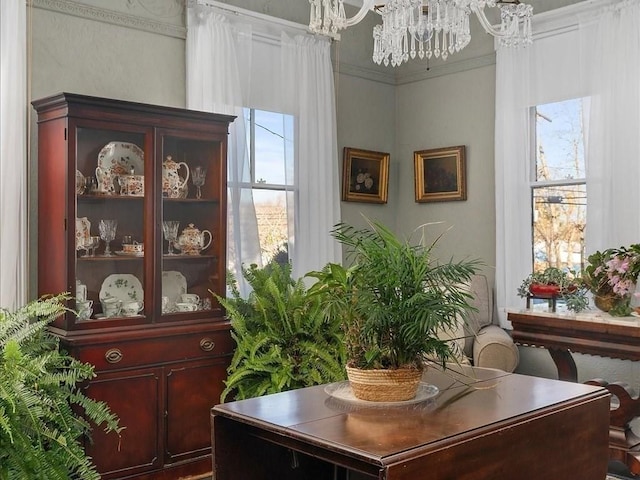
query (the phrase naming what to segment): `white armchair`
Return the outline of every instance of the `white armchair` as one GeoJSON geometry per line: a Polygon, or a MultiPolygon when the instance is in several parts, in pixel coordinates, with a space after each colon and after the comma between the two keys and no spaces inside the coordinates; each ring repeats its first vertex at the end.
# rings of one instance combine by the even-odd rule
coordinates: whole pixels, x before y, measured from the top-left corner
{"type": "Polygon", "coordinates": [[[441,332],[441,338],[448,338],[455,342],[458,355],[458,361],[462,363],[470,363],[475,367],[494,368],[513,373],[519,362],[519,354],[518,349],[508,333],[498,325],[493,324],[493,296],[486,277],[482,275],[475,275],[472,279],[469,289],[474,299],[470,303],[478,310],[472,313],[465,323],[462,318],[456,331],[441,332]]]}

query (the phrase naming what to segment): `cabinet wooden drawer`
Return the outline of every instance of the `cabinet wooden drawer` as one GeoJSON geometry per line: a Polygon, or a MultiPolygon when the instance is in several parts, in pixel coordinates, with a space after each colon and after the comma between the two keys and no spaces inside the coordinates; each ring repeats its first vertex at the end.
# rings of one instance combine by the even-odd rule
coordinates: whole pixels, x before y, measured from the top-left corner
{"type": "Polygon", "coordinates": [[[184,360],[231,355],[235,345],[228,330],[202,332],[194,334],[155,338],[123,340],[103,344],[80,347],[75,353],[81,361],[88,362],[95,366],[96,371],[110,370],[135,367],[143,365],[151,365],[164,364],[184,360]]]}

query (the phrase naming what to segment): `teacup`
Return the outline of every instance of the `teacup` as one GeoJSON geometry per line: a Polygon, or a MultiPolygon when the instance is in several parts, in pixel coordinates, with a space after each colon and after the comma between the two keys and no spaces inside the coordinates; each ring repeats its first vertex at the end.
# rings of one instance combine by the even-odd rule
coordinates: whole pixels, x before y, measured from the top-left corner
{"type": "Polygon", "coordinates": [[[121,312],[123,316],[134,316],[138,314],[142,311],[143,307],[143,301],[130,301],[123,303],[122,307],[121,312]]]}
{"type": "Polygon", "coordinates": [[[105,317],[114,317],[119,315],[121,311],[122,305],[122,301],[114,297],[108,297],[101,300],[102,307],[105,317]]]}
{"type": "Polygon", "coordinates": [[[144,175],[132,175],[122,175],[118,176],[118,183],[120,187],[120,194],[130,196],[144,196],[144,175]]]}
{"type": "Polygon", "coordinates": [[[178,311],[181,312],[192,312],[197,310],[197,305],[193,303],[182,302],[178,302],[175,304],[178,311]]]}
{"type": "Polygon", "coordinates": [[[93,312],[92,306],[94,301],[90,300],[76,300],[76,307],[78,312],[77,316],[79,320],[86,320],[92,316],[93,312]]]}
{"type": "Polygon", "coordinates": [[[81,310],[79,311],[77,316],[78,320],[88,320],[91,316],[93,313],[93,309],[91,308],[87,308],[89,309],[81,310]]]}
{"type": "Polygon", "coordinates": [[[184,303],[198,304],[200,300],[200,297],[196,294],[190,293],[186,293],[181,295],[181,301],[184,303]]]}
{"type": "Polygon", "coordinates": [[[133,243],[128,244],[124,244],[122,245],[124,254],[125,253],[136,254],[140,254],[144,252],[144,244],[133,241],[133,243]]]}

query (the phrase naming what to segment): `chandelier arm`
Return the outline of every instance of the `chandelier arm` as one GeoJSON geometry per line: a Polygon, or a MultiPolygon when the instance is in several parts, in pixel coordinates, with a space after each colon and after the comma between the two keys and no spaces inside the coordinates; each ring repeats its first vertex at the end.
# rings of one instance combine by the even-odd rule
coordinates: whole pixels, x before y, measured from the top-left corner
{"type": "Polygon", "coordinates": [[[504,31],[496,29],[489,21],[486,16],[483,9],[481,9],[475,6],[471,6],[471,10],[474,12],[480,23],[486,32],[493,36],[497,38],[504,38],[512,36],[515,32],[508,31],[504,31]]]}
{"type": "Polygon", "coordinates": [[[355,25],[362,21],[367,14],[369,10],[374,10],[375,0],[363,0],[363,4],[359,11],[354,16],[349,19],[346,19],[345,26],[348,27],[355,25]]]}

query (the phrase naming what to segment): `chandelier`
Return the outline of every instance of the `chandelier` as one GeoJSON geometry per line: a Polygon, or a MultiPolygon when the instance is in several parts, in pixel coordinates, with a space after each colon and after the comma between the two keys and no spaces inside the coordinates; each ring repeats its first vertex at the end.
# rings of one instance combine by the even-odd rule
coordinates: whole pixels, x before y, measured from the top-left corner
{"type": "Polygon", "coordinates": [[[530,44],[532,40],[531,25],[532,7],[517,0],[387,0],[377,6],[373,3],[377,0],[363,0],[363,5],[354,17],[347,19],[344,8],[344,0],[309,0],[311,7],[309,28],[312,32],[328,35],[335,34],[340,30],[359,23],[371,9],[382,17],[382,24],[376,25],[373,31],[374,46],[373,61],[379,64],[397,66],[417,56],[421,59],[440,58],[446,60],[448,56],[463,49],[471,40],[469,21],[471,13],[475,14],[485,31],[498,39],[501,45],[513,47],[530,44]],[[494,27],[485,14],[485,7],[500,9],[500,23],[494,27]]]}

